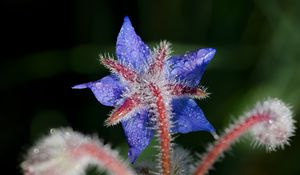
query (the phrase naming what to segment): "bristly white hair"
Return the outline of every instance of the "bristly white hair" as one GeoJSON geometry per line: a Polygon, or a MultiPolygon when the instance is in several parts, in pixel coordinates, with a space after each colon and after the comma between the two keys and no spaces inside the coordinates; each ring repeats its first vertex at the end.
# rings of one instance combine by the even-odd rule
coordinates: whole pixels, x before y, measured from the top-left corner
{"type": "Polygon", "coordinates": [[[289,145],[289,140],[294,134],[296,128],[295,125],[295,120],[293,119],[293,115],[290,109],[290,107],[280,100],[275,98],[270,98],[262,102],[258,102],[255,106],[254,109],[247,113],[246,112],[246,117],[249,116],[259,115],[264,116],[268,116],[270,119],[266,122],[259,123],[255,125],[250,129],[250,133],[254,136],[256,144],[266,146],[267,151],[273,151],[279,148],[284,148],[285,145],[289,145]]]}

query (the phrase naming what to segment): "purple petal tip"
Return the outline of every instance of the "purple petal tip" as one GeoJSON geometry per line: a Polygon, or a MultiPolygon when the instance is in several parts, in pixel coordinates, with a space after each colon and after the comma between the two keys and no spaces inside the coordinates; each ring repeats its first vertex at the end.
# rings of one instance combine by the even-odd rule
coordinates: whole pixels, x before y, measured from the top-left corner
{"type": "Polygon", "coordinates": [[[129,17],[127,16],[124,17],[124,22],[129,21],[130,21],[129,17]]]}
{"type": "Polygon", "coordinates": [[[133,164],[134,164],[139,154],[137,154],[135,150],[131,148],[128,152],[128,157],[132,165],[133,164]]]}
{"type": "Polygon", "coordinates": [[[210,52],[216,52],[216,49],[214,48],[208,48],[206,49],[210,52]]]}
{"type": "Polygon", "coordinates": [[[207,48],[203,49],[200,49],[199,52],[200,52],[204,55],[205,55],[206,58],[211,59],[212,59],[216,52],[216,49],[212,48],[207,48]]]}
{"type": "Polygon", "coordinates": [[[216,49],[212,48],[208,48],[208,50],[209,54],[214,55],[216,53],[216,49]]]}
{"type": "Polygon", "coordinates": [[[81,84],[73,86],[72,89],[84,89],[88,87],[87,83],[83,83],[85,84],[81,84]]]}

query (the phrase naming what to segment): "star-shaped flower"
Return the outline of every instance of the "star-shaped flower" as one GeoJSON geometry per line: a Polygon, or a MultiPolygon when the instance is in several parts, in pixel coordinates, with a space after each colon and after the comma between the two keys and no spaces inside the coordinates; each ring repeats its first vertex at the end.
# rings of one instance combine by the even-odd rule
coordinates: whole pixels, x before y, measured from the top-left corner
{"type": "Polygon", "coordinates": [[[123,25],[117,39],[116,48],[116,52],[117,60],[110,57],[102,56],[101,62],[112,71],[111,75],[106,76],[98,81],[81,84],[73,87],[75,89],[82,89],[87,88],[91,89],[99,102],[104,105],[117,107],[106,121],[106,125],[113,125],[121,122],[126,136],[129,147],[128,155],[131,162],[134,162],[141,152],[146,148],[153,136],[155,131],[162,123],[157,119],[158,113],[166,114],[167,118],[171,124],[159,127],[170,129],[171,133],[186,133],[196,131],[207,131],[213,133],[215,130],[207,120],[202,111],[197,104],[192,98],[196,98],[200,99],[206,97],[206,92],[202,88],[198,87],[199,83],[207,65],[213,57],[215,53],[215,49],[209,48],[201,49],[178,56],[170,56],[170,44],[164,41],[156,48],[152,50],[146,45],[136,33],[128,17],[125,17],[123,25]]]}

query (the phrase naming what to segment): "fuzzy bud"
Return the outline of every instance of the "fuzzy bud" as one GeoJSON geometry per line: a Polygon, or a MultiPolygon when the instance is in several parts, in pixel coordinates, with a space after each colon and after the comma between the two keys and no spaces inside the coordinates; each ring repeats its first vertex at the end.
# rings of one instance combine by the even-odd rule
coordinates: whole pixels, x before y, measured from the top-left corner
{"type": "Polygon", "coordinates": [[[224,134],[220,138],[216,140],[215,144],[209,148],[207,153],[202,156],[202,161],[195,170],[194,175],[201,175],[206,174],[211,167],[214,162],[222,155],[222,153],[229,149],[232,144],[243,135],[249,131],[254,137],[255,141],[259,144],[265,145],[268,151],[275,150],[279,147],[283,148],[284,146],[288,144],[290,137],[294,135],[295,127],[295,121],[292,117],[292,113],[289,107],[281,101],[277,99],[269,99],[262,102],[258,102],[252,110],[248,112],[243,116],[228,129],[226,129],[224,134]]]}
{"type": "Polygon", "coordinates": [[[294,135],[295,129],[295,121],[292,116],[292,113],[289,107],[281,101],[277,99],[269,99],[265,101],[257,103],[253,110],[246,114],[246,116],[259,116],[268,117],[268,121],[258,123],[251,128],[250,132],[254,137],[257,144],[265,145],[268,151],[276,150],[277,147],[283,148],[284,146],[289,144],[290,137],[294,135]]]}
{"type": "Polygon", "coordinates": [[[87,137],[81,134],[70,129],[51,129],[50,134],[41,140],[31,149],[27,155],[25,161],[21,165],[25,175],[78,175],[83,174],[87,165],[96,165],[100,167],[108,170],[111,174],[130,175],[134,174],[123,162],[118,159],[116,153],[112,152],[108,146],[104,146],[98,139],[87,137]]]}

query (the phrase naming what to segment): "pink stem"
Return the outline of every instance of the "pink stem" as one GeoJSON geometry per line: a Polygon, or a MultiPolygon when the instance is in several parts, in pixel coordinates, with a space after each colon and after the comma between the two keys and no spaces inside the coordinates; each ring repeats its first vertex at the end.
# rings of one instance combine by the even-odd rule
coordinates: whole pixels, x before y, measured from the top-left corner
{"type": "Polygon", "coordinates": [[[254,125],[261,122],[264,122],[270,119],[269,116],[265,116],[255,115],[246,119],[241,123],[239,124],[234,127],[222,137],[220,139],[219,138],[215,144],[203,158],[202,161],[194,173],[194,175],[203,175],[206,173],[221,154],[222,153],[227,150],[232,143],[243,134],[247,131],[254,125]]]}
{"type": "Polygon", "coordinates": [[[170,124],[169,119],[167,114],[167,110],[162,96],[160,91],[158,87],[153,85],[150,85],[153,94],[156,98],[156,103],[158,115],[158,124],[160,143],[161,159],[161,163],[160,161],[163,175],[168,175],[170,174],[171,164],[170,159],[171,145],[171,138],[169,130],[170,128],[170,124]]]}

